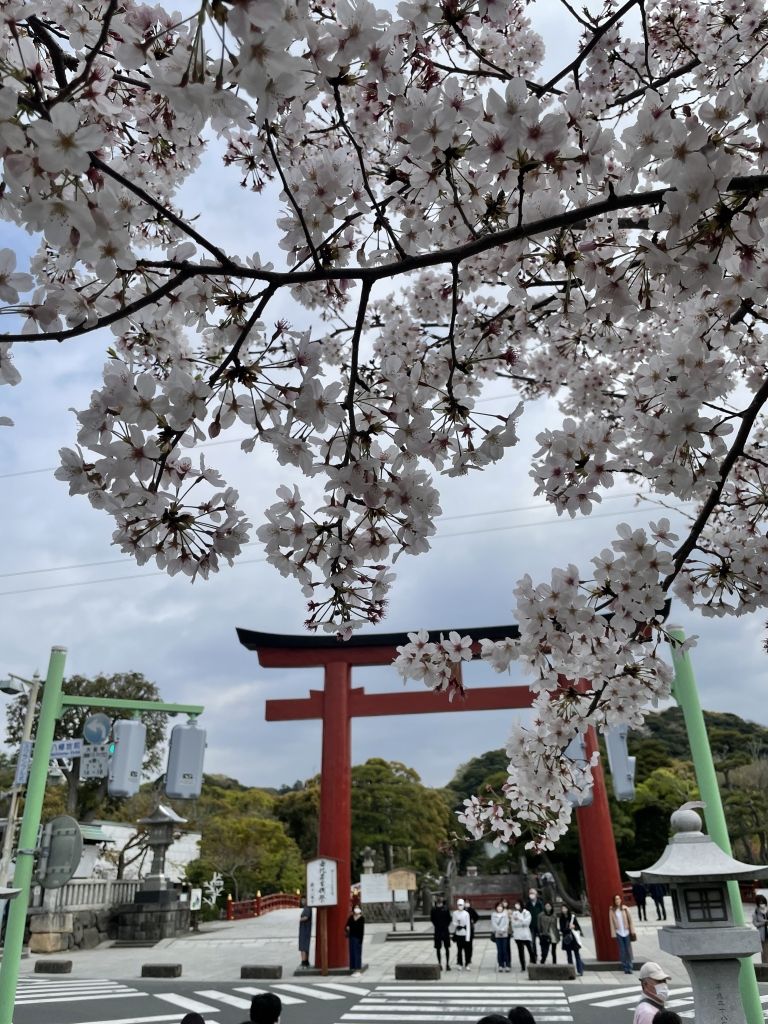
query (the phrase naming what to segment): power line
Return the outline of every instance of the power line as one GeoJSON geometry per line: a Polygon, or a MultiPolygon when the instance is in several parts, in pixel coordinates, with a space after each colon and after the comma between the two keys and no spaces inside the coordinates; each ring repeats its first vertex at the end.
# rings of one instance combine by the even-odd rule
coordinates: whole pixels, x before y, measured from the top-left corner
{"type": "MultiPolygon", "coordinates": [[[[0,592],[0,597],[20,595],[76,587],[143,579],[168,575],[160,570],[133,575],[42,586],[25,589],[0,592]]],[[[483,529],[484,534],[541,526],[550,526],[577,522],[569,518],[560,518],[553,520],[540,520],[530,523],[522,523],[483,529]]],[[[596,513],[584,518],[581,522],[602,518],[614,518],[649,511],[643,507],[616,512],[596,513]]],[[[467,530],[449,534],[439,533],[431,540],[440,540],[477,534],[479,530],[467,530]]],[[[232,567],[267,562],[266,557],[235,561],[232,567]]]]}
{"type": "MultiPolygon", "coordinates": [[[[129,559],[115,559],[23,570],[0,573],[0,579],[11,578],[30,575],[38,575],[53,572],[71,571],[76,569],[98,567],[109,565],[127,564],[129,559]]],[[[440,522],[479,517],[541,510],[552,507],[549,503],[537,503],[539,504],[502,509],[490,510],[441,517],[440,522]]],[[[603,500],[608,501],[636,497],[635,492],[626,492],[619,494],[606,496],[603,500]]],[[[258,542],[252,541],[242,546],[250,546],[258,542]]]]}
{"type": "MultiPolygon", "coordinates": [[[[5,473],[0,473],[0,479],[6,479],[54,472],[58,467],[48,467],[44,468],[16,471],[5,473]]],[[[242,436],[243,437],[221,439],[204,442],[196,446],[198,448],[204,448],[216,446],[240,443],[245,440],[250,440],[250,437],[242,436]]],[[[500,401],[508,398],[519,397],[512,393],[499,396],[489,396],[477,399],[475,404],[478,404],[491,401],[500,401]]]]}

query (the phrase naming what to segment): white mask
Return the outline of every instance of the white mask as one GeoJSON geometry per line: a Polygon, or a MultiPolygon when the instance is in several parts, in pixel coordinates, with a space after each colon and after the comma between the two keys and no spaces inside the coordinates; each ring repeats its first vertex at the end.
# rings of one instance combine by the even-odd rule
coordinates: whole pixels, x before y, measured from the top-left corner
{"type": "Polygon", "coordinates": [[[659,1000],[663,1002],[667,1001],[670,993],[668,985],[665,983],[660,983],[655,986],[655,993],[659,1000]]]}

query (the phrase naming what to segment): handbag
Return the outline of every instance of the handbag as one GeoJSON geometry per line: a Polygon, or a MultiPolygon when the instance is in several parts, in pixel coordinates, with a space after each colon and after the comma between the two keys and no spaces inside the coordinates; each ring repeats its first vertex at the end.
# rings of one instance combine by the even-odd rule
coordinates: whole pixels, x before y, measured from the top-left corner
{"type": "Polygon", "coordinates": [[[568,931],[563,935],[562,942],[562,948],[567,951],[572,950],[576,947],[576,941],[574,933],[572,931],[568,931]]]}

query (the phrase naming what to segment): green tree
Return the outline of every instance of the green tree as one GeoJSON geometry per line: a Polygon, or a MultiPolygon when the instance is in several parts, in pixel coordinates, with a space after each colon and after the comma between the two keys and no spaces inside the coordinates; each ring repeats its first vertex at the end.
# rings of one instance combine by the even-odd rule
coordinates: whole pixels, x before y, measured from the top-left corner
{"type": "MultiPolygon", "coordinates": [[[[64,680],[64,693],[85,698],[114,698],[136,700],[159,700],[160,696],[157,686],[140,673],[130,672],[107,676],[99,675],[91,679],[76,675],[64,680]]],[[[80,759],[75,759],[68,768],[63,769],[66,782],[66,799],[63,810],[80,820],[87,820],[116,807],[116,802],[107,797],[107,779],[80,781],[80,759]]],[[[140,716],[147,728],[145,758],[142,766],[145,773],[157,772],[161,765],[161,753],[166,727],[166,715],[159,713],[144,713],[140,716]]],[[[54,739],[81,738],[84,722],[94,711],[86,708],[68,707],[57,722],[54,739]]],[[[8,705],[6,712],[7,722],[7,741],[12,744],[20,744],[27,697],[23,695],[8,705]]],[[[132,718],[133,712],[110,710],[112,718],[132,718]]]]}
{"type": "Polygon", "coordinates": [[[253,898],[259,890],[262,894],[299,889],[304,887],[304,867],[300,852],[280,821],[251,815],[236,817],[223,815],[210,818],[206,823],[202,834],[200,859],[186,872],[191,881],[203,881],[217,871],[230,882],[233,899],[253,898]]]}
{"type": "Polygon", "coordinates": [[[284,825],[288,833],[296,842],[304,860],[309,860],[317,855],[320,790],[319,775],[303,784],[302,788],[295,788],[279,796],[275,804],[275,815],[284,825]]]}
{"type": "Polygon", "coordinates": [[[443,791],[425,788],[417,772],[401,763],[373,758],[352,768],[352,847],[353,861],[359,857],[363,848],[368,846],[378,851],[384,868],[388,870],[395,866],[395,849],[400,851],[400,858],[421,871],[433,870],[437,865],[439,847],[447,840],[450,809],[443,791]]]}

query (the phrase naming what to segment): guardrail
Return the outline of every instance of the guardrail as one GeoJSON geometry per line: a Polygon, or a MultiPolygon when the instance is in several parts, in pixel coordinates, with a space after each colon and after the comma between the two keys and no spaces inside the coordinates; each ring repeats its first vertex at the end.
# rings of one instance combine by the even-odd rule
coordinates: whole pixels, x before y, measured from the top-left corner
{"type": "Polygon", "coordinates": [[[106,910],[119,905],[132,902],[139,884],[139,880],[96,880],[86,879],[72,881],[58,889],[46,890],[42,898],[42,905],[45,910],[52,912],[58,912],[82,910],[106,910]]]}
{"type": "Polygon", "coordinates": [[[285,893],[280,893],[264,896],[259,896],[251,900],[234,901],[228,896],[226,908],[226,914],[227,920],[236,920],[261,916],[273,910],[296,908],[300,907],[300,898],[297,894],[285,893]]]}

